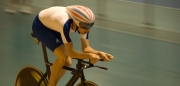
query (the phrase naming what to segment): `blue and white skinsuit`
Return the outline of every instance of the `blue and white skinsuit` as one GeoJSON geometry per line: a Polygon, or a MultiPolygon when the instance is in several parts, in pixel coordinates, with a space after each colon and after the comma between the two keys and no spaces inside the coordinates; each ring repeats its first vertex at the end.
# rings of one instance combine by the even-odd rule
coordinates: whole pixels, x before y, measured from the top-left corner
{"type": "MultiPolygon", "coordinates": [[[[33,33],[38,39],[40,41],[47,47],[52,51],[53,51],[59,46],[66,43],[71,42],[70,33],[70,32],[74,32],[76,31],[72,29],[71,26],[73,22],[72,18],[68,15],[66,8],[67,7],[56,6],[55,7],[51,7],[43,10],[36,16],[33,22],[32,29],[33,33]]],[[[88,34],[90,33],[87,33],[83,35],[81,33],[80,36],[81,38],[88,39],[88,34]]]]}

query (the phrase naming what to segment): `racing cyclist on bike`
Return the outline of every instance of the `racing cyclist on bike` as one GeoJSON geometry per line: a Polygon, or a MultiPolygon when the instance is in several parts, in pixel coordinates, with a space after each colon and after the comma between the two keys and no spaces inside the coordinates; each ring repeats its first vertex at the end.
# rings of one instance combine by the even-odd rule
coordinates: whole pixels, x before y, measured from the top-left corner
{"type": "Polygon", "coordinates": [[[56,86],[61,77],[65,74],[66,70],[61,68],[65,65],[66,66],[71,66],[72,63],[71,58],[86,59],[90,59],[91,63],[95,64],[95,63],[99,61],[100,57],[106,61],[108,61],[114,57],[110,54],[100,51],[94,50],[94,49],[90,47],[89,43],[88,36],[90,29],[93,25],[95,20],[95,16],[91,10],[87,7],[79,5],[72,5],[64,7],[60,6],[54,6],[43,10],[38,13],[33,22],[32,29],[33,33],[38,39],[40,41],[49,49],[55,54],[57,58],[53,64],[52,66],[52,70],[50,78],[49,85],[47,86],[56,86]],[[70,37],[70,32],[75,32],[77,31],[80,35],[82,50],[82,52],[78,52],[74,50],[73,45],[73,43],[70,37]]]}

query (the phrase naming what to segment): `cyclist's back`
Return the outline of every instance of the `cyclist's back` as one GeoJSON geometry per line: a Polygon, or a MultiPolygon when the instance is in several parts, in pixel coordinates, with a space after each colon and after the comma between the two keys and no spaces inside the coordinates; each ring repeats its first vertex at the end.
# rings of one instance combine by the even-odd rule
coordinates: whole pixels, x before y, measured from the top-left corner
{"type": "Polygon", "coordinates": [[[64,26],[64,25],[67,21],[67,20],[71,19],[70,18],[67,12],[66,7],[57,6],[53,6],[55,7],[51,7],[43,10],[39,13],[39,18],[40,20],[45,26],[58,32],[61,32],[64,26]]]}

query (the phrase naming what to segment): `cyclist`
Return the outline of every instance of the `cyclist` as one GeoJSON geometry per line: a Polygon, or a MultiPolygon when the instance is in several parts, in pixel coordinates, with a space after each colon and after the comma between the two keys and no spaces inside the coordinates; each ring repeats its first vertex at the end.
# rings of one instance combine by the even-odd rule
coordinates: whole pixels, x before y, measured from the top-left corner
{"type": "Polygon", "coordinates": [[[32,29],[32,30],[34,34],[39,40],[40,41],[55,54],[57,58],[53,64],[49,84],[49,86],[56,86],[61,77],[65,74],[66,70],[62,69],[63,66],[71,66],[72,63],[71,58],[86,59],[90,59],[91,63],[95,64],[100,58],[100,57],[105,60],[103,61],[108,61],[114,57],[110,54],[103,52],[95,50],[89,46],[88,36],[90,29],[93,25],[95,20],[95,16],[91,10],[87,7],[79,5],[72,5],[70,6],[63,7],[59,6],[56,6],[45,9],[39,12],[39,13],[35,18],[33,22],[32,29]],[[70,32],[75,32],[77,31],[80,35],[81,42],[82,48],[82,52],[78,52],[74,50],[73,46],[73,42],[71,40],[70,36],[70,32]]]}

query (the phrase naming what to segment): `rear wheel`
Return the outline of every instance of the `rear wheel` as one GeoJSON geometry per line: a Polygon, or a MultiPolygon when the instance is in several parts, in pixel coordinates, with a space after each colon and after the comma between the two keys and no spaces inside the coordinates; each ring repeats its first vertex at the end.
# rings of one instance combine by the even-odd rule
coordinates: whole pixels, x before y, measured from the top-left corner
{"type": "MultiPolygon", "coordinates": [[[[41,77],[43,77],[43,73],[39,70],[36,68],[32,66],[26,66],[22,68],[19,72],[16,78],[15,85],[16,86],[38,86],[39,80],[40,82],[41,77]]],[[[44,78],[41,83],[40,86],[48,86],[47,82],[48,84],[48,82],[46,78],[44,78]]]]}
{"type": "MultiPolygon", "coordinates": [[[[85,85],[86,86],[98,86],[98,85],[91,81],[84,81],[85,85]]],[[[82,86],[81,82],[80,82],[75,86],[82,86]]]]}

